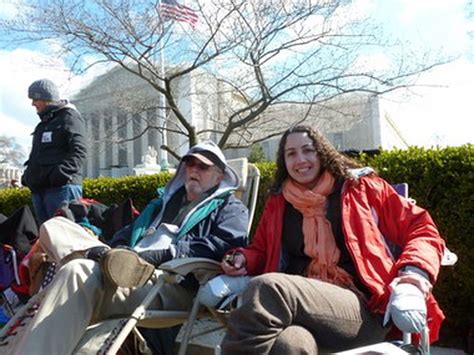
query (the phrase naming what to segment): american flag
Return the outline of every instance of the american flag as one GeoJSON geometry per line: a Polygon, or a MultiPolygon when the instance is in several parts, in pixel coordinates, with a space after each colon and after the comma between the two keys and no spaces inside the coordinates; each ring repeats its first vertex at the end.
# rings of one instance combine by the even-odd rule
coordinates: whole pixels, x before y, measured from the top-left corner
{"type": "Polygon", "coordinates": [[[161,0],[160,7],[161,11],[161,15],[163,19],[170,19],[178,21],[185,22],[189,23],[194,29],[198,21],[198,16],[195,11],[188,7],[184,5],[178,4],[177,0],[161,0]]]}

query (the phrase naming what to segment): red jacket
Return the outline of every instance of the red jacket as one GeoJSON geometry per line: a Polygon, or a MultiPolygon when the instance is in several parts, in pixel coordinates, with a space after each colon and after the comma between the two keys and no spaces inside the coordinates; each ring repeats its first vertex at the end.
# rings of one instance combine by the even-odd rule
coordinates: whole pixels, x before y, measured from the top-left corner
{"type": "MultiPolygon", "coordinates": [[[[369,307],[373,312],[381,313],[385,311],[390,293],[388,286],[404,265],[413,265],[427,272],[433,284],[436,281],[444,248],[444,242],[428,212],[398,195],[394,189],[383,179],[375,175],[360,177],[358,183],[344,182],[341,194],[342,227],[347,247],[360,279],[370,292],[369,307]],[[395,261],[387,249],[387,243],[395,244],[401,248],[401,255],[395,261]]],[[[281,243],[285,200],[281,194],[276,194],[269,197],[252,242],[248,247],[238,250],[246,256],[248,274],[255,275],[277,271],[281,253],[281,243]]],[[[444,315],[431,294],[427,300],[428,320],[431,342],[436,341],[444,315]]]]}

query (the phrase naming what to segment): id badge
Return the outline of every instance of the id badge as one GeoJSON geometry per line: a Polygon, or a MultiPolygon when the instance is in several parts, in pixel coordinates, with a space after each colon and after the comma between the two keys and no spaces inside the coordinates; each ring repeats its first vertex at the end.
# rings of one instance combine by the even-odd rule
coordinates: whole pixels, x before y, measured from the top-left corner
{"type": "Polygon", "coordinates": [[[51,143],[52,141],[52,131],[44,131],[42,135],[41,143],[51,143]]]}

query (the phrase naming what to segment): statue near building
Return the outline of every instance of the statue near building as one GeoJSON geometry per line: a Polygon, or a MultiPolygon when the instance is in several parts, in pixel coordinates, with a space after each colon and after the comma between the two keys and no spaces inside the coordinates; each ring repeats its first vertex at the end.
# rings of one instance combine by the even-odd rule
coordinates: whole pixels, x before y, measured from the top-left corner
{"type": "Polygon", "coordinates": [[[157,152],[155,148],[151,146],[148,146],[147,151],[147,152],[142,158],[142,163],[144,163],[151,166],[157,165],[157,152]]]}
{"type": "Polygon", "coordinates": [[[161,167],[157,162],[157,158],[158,154],[156,149],[152,146],[148,146],[146,154],[142,156],[142,163],[135,166],[133,170],[136,176],[145,175],[150,175],[159,173],[161,171],[161,167]]]}

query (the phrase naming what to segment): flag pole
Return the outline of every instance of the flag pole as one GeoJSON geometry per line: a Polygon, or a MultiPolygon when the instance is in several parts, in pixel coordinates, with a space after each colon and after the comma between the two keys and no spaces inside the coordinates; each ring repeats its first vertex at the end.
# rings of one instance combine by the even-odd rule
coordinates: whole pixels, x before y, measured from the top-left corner
{"type": "MultiPolygon", "coordinates": [[[[166,101],[163,93],[160,92],[158,100],[159,108],[159,126],[162,127],[161,138],[161,145],[167,145],[167,139],[166,120],[166,110],[165,103],[166,101]]],[[[159,28],[160,32],[159,45],[159,74],[161,79],[164,87],[165,69],[165,63],[163,43],[164,30],[163,25],[163,21],[160,12],[159,15],[159,28]]],[[[162,171],[167,171],[169,167],[168,156],[167,151],[160,147],[160,165],[162,171]]],[[[158,9],[161,13],[161,0],[158,0],[158,9]]]]}

